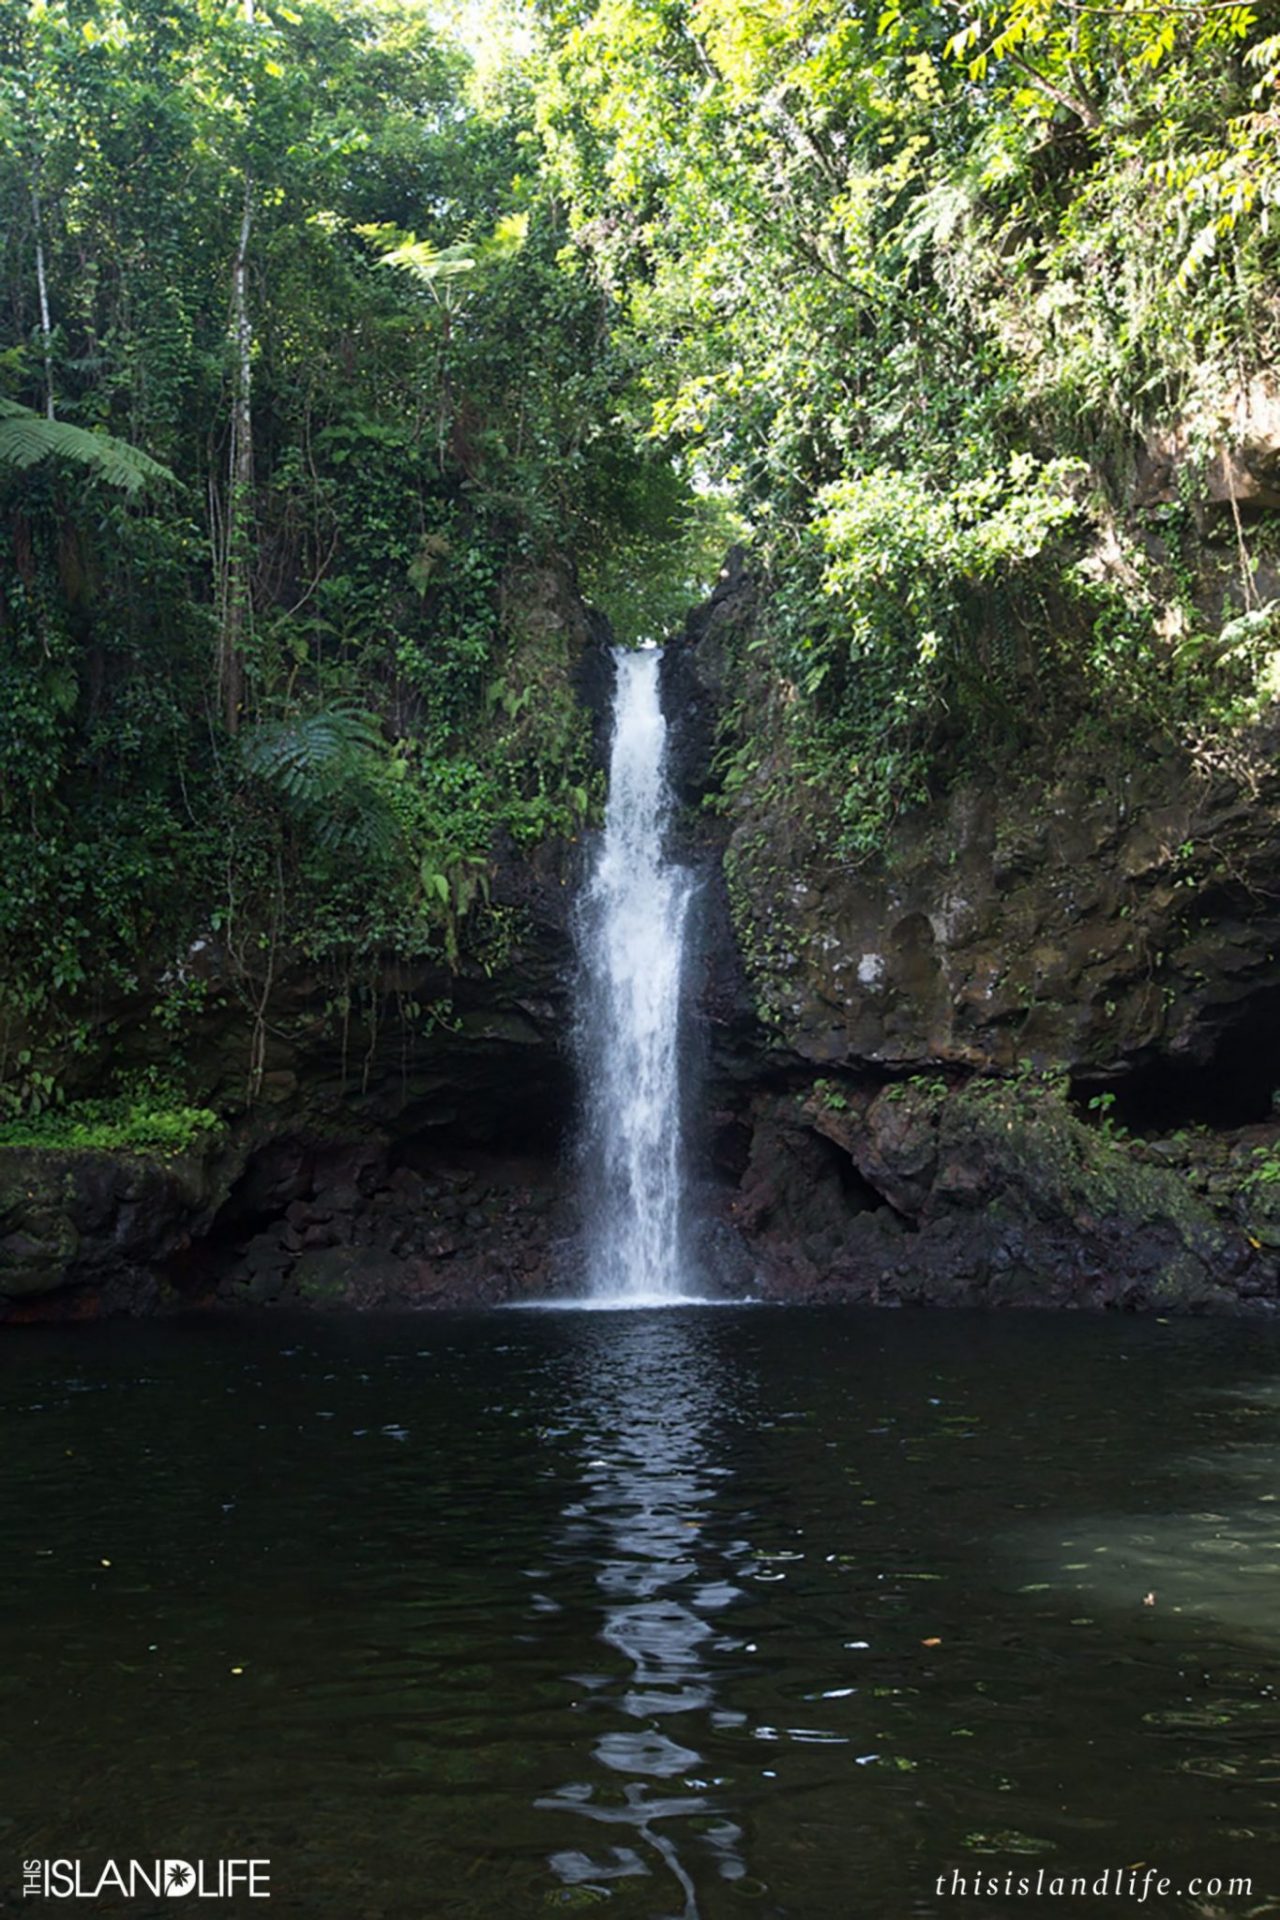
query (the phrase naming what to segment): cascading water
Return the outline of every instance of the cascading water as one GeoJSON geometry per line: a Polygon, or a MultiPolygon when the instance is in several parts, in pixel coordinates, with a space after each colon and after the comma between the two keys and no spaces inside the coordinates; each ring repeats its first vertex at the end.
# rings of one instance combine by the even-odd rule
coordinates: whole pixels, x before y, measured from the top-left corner
{"type": "Polygon", "coordinates": [[[668,1302],[688,1295],[680,1074],[680,999],[692,876],[668,860],[664,849],[672,802],[665,769],[666,727],[659,699],[660,654],[655,650],[619,651],[605,831],[592,876],[579,905],[576,924],[581,980],[577,1042],[583,1094],[582,1164],[588,1284],[592,1298],[627,1304],[668,1302]]]}

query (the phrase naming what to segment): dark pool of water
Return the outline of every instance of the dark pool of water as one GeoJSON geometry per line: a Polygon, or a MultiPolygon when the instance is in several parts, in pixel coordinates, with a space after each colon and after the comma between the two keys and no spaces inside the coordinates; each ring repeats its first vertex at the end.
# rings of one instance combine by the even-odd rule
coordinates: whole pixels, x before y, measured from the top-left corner
{"type": "MultiPolygon", "coordinates": [[[[1280,1336],[1243,1324],[731,1309],[184,1324],[11,1334],[0,1358],[0,1910],[19,1910],[23,1859],[269,1857],[272,1902],[189,1909],[330,1916],[520,1916],[582,1909],[633,1920],[1123,1912],[1134,1903],[940,1895],[939,1874],[1090,1874],[1148,1862],[1183,1886],[1192,1875],[1251,1875],[1251,1897],[1149,1898],[1143,1913],[1254,1914],[1280,1911],[1280,1336]]],[[[22,1910],[147,1912],[109,1900],[22,1910]]]]}

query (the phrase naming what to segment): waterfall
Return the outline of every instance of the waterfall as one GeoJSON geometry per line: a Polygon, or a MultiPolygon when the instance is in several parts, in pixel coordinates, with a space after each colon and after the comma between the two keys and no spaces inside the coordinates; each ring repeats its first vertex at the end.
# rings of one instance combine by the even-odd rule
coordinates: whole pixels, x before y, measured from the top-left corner
{"type": "Polygon", "coordinates": [[[603,839],[576,917],[580,994],[577,1040],[583,1111],[581,1146],[588,1284],[591,1297],[627,1304],[668,1301],[688,1294],[680,1074],[680,997],[692,877],[669,860],[664,849],[672,802],[665,769],[666,727],[659,699],[660,653],[618,650],[608,801],[603,839]]]}

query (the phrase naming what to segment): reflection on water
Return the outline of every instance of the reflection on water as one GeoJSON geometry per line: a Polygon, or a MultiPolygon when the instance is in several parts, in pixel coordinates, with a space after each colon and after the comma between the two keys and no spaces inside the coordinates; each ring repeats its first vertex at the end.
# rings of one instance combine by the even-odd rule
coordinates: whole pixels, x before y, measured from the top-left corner
{"type": "MultiPolygon", "coordinates": [[[[1280,1884],[1279,1329],[1041,1317],[742,1310],[245,1322],[15,1333],[0,1353],[0,1913],[14,1905],[24,1857],[270,1858],[273,1912],[319,1920],[479,1920],[593,1909],[619,1920],[947,1920],[959,1911],[938,1876],[1026,1867],[1094,1874],[1144,1860],[1170,1875],[1249,1874],[1250,1900],[1151,1899],[1140,1910],[1160,1920],[1274,1916],[1280,1884]]],[[[1002,1897],[982,1920],[1048,1910],[1002,1897]]]]}
{"type": "Polygon", "coordinates": [[[589,1696],[598,1731],[592,1747],[594,1759],[621,1779],[623,1802],[609,1805],[589,1782],[568,1781],[540,1806],[568,1806],[602,1830],[594,1849],[561,1849],[550,1863],[566,1884],[586,1887],[661,1868],[678,1886],[680,1920],[698,1920],[694,1881],[680,1857],[693,1819],[722,1879],[737,1880],[746,1872],[738,1848],[740,1829],[719,1810],[714,1781],[702,1780],[703,1756],[694,1744],[708,1715],[725,1725],[745,1717],[716,1707],[710,1654],[732,1652],[741,1643],[724,1635],[721,1615],[741,1593],[732,1576],[751,1550],[740,1540],[717,1546],[706,1533],[715,1480],[732,1472],[715,1457],[726,1419],[724,1368],[700,1318],[662,1312],[618,1318],[604,1337],[584,1340],[575,1379],[582,1462],[582,1492],[565,1507],[560,1549],[571,1561],[594,1560],[603,1616],[599,1639],[623,1657],[621,1670],[591,1670],[572,1676],[589,1696]]]}

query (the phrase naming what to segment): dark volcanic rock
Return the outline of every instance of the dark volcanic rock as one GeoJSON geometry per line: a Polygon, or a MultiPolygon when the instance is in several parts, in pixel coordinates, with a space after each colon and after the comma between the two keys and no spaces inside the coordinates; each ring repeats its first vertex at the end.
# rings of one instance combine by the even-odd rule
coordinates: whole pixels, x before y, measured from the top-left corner
{"type": "Polygon", "coordinates": [[[591,639],[583,650],[573,676],[573,685],[578,698],[591,714],[595,762],[600,767],[607,768],[612,730],[613,703],[617,672],[613,651],[613,638],[607,619],[592,610],[589,614],[591,639]]]}
{"type": "Polygon", "coordinates": [[[1220,1064],[1252,1082],[1245,1101],[1264,1111],[1272,1079],[1280,1079],[1280,888],[1280,772],[1266,767],[1249,788],[1235,775],[1202,772],[1176,757],[1129,772],[1081,766],[1001,799],[974,784],[956,790],[945,803],[899,822],[887,862],[877,868],[850,871],[817,856],[810,821],[772,818],[767,837],[749,810],[728,841],[738,925],[762,1013],[779,1039],[808,1063],[894,1071],[939,1067],[1006,1072],[1023,1065],[1064,1069],[1097,1085],[1161,1086],[1194,1101],[1193,1075],[1220,1064]],[[1238,1064],[1230,1049],[1250,1035],[1238,1064]]]}
{"type": "Polygon", "coordinates": [[[847,1100],[824,1083],[804,1095],[765,1095],[757,1101],[751,1162],[726,1212],[751,1247],[764,1291],[784,1297],[848,1297],[884,1304],[1051,1305],[1194,1311],[1231,1309],[1243,1301],[1277,1303],[1277,1267],[1242,1227],[1214,1210],[1176,1171],[1142,1162],[1127,1146],[1081,1124],[1058,1096],[980,1079],[959,1090],[898,1085],[847,1100]]]}
{"type": "Polygon", "coordinates": [[[712,765],[720,710],[731,696],[735,671],[731,651],[734,638],[753,620],[757,606],[756,588],[748,571],[744,551],[737,546],[730,551],[709,600],[689,614],[683,635],[669,643],[663,653],[661,686],[663,709],[668,722],[668,774],[677,798],[690,805],[697,805],[714,787],[712,765]]]}
{"type": "MultiPolygon", "coordinates": [[[[798,805],[778,796],[776,762],[765,755],[717,825],[738,939],[760,1019],[756,1057],[889,1075],[928,1069],[1006,1073],[1026,1067],[1067,1070],[1076,1080],[1188,1107],[1214,1104],[1203,1075],[1216,1075],[1236,1122],[1264,1114],[1280,1069],[1280,721],[1272,719],[1231,760],[1206,761],[1170,746],[1159,759],[1122,765],[1081,755],[1036,774],[958,783],[943,800],[902,815],[887,830],[882,858],[854,866],[824,852],[826,796],[804,788],[798,805]]],[[[731,641],[740,642],[758,614],[758,594],[738,557],[671,652],[666,697],[682,791],[695,798],[712,789],[711,742],[735,686],[731,641]]]]}
{"type": "Polygon", "coordinates": [[[559,1249],[572,1224],[554,1160],[531,1156],[497,1156],[478,1150],[418,1166],[389,1164],[394,1145],[372,1153],[368,1144],[350,1149],[351,1163],[344,1167],[333,1149],[302,1150],[309,1166],[305,1196],[292,1202],[283,1217],[245,1237],[245,1183],[213,1227],[221,1245],[217,1299],[224,1304],[282,1304],[335,1307],[495,1304],[553,1293],[565,1280],[559,1249]]]}
{"type": "MultiPolygon", "coordinates": [[[[1280,1073],[1280,727],[1272,720],[1229,757],[1208,762],[1183,749],[1129,765],[1083,756],[1020,778],[973,779],[892,824],[881,858],[854,866],[825,852],[829,797],[789,782],[766,721],[756,768],[702,832],[703,858],[724,868],[723,907],[707,917],[699,978],[708,1048],[703,1155],[719,1172],[723,1215],[745,1240],[765,1286],[798,1296],[827,1291],[859,1298],[1214,1307],[1276,1300],[1277,1260],[1261,1175],[1233,1162],[1209,1192],[1187,1167],[1152,1159],[1076,1119],[1062,1100],[1012,1100],[1011,1082],[1055,1075],[1084,1100],[1104,1094],[1131,1128],[1159,1133],[1190,1121],[1237,1129],[1268,1115],[1280,1073]]],[[[720,721],[743,692],[738,674],[760,599],[738,556],[670,654],[663,685],[679,791],[691,803],[715,790],[712,751],[720,721]]]]}
{"type": "Polygon", "coordinates": [[[140,1155],[77,1150],[9,1149],[0,1154],[0,1319],[39,1317],[47,1295],[58,1296],[55,1313],[154,1309],[166,1292],[156,1278],[156,1265],[178,1254],[206,1233],[238,1167],[236,1154],[213,1144],[208,1150],[159,1160],[140,1155]],[[60,1297],[69,1286],[82,1291],[78,1303],[60,1297]]]}

